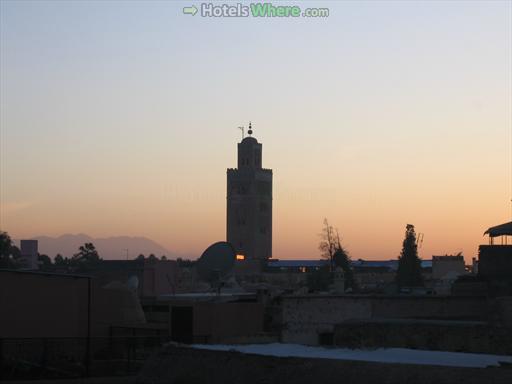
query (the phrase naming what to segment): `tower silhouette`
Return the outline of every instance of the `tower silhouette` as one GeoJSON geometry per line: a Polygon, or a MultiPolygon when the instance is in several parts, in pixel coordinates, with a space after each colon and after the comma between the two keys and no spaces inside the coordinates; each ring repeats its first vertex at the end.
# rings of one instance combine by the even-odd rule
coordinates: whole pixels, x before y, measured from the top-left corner
{"type": "Polygon", "coordinates": [[[272,169],[262,169],[262,145],[252,135],[252,126],[250,122],[247,136],[238,145],[238,169],[227,169],[227,240],[234,247],[238,254],[244,255],[246,260],[265,260],[272,257],[272,169]]]}

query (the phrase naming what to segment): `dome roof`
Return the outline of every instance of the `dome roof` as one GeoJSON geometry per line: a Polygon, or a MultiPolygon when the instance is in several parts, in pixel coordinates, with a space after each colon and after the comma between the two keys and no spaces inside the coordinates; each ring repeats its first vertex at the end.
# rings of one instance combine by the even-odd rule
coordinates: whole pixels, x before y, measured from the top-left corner
{"type": "Polygon", "coordinates": [[[254,137],[250,136],[246,137],[242,140],[242,143],[246,143],[247,144],[252,143],[256,144],[258,143],[256,139],[254,137]]]}

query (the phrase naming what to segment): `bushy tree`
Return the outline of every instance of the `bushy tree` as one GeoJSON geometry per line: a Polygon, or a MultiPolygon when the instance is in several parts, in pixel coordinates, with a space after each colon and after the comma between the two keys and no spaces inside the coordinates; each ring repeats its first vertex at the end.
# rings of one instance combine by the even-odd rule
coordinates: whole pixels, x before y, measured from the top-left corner
{"type": "Polygon", "coordinates": [[[350,257],[347,251],[340,244],[333,257],[334,266],[341,268],[344,274],[345,284],[345,289],[347,290],[349,289],[353,291],[357,290],[357,285],[355,280],[354,275],[350,262],[350,257]]]}
{"type": "Polygon", "coordinates": [[[61,267],[66,265],[66,261],[63,256],[60,253],[56,255],[54,259],[54,265],[57,266],[61,267]]]}
{"type": "Polygon", "coordinates": [[[52,266],[52,262],[49,256],[45,254],[39,254],[38,257],[38,262],[40,266],[40,269],[45,270],[47,271],[52,269],[53,265],[52,266]]]}
{"type": "Polygon", "coordinates": [[[178,267],[183,268],[191,268],[195,265],[196,261],[187,259],[184,259],[180,257],[179,256],[176,260],[178,267]]]}
{"type": "Polygon", "coordinates": [[[12,241],[10,237],[7,232],[0,232],[0,256],[2,256],[7,255],[12,245],[12,241]]]}
{"type": "Polygon", "coordinates": [[[406,227],[405,237],[400,257],[399,258],[398,268],[396,276],[396,282],[399,288],[406,287],[419,287],[423,286],[423,278],[421,272],[421,261],[418,256],[416,235],[414,225],[408,224],[406,227]]]}
{"type": "Polygon", "coordinates": [[[97,251],[93,243],[85,243],[84,245],[79,247],[79,252],[73,255],[72,259],[70,260],[70,264],[74,267],[80,270],[84,270],[94,268],[101,260],[97,251]]]}
{"type": "Polygon", "coordinates": [[[341,243],[340,235],[338,230],[333,228],[329,223],[327,219],[324,219],[324,225],[321,234],[321,239],[319,247],[323,257],[329,261],[329,267],[331,271],[334,271],[338,266],[343,270],[345,278],[345,287],[356,291],[356,284],[350,261],[350,257],[348,253],[344,248],[341,243]]]}
{"type": "Polygon", "coordinates": [[[7,232],[0,232],[0,268],[5,268],[14,269],[21,267],[20,255],[21,257],[20,251],[13,243],[10,237],[7,232]]]}

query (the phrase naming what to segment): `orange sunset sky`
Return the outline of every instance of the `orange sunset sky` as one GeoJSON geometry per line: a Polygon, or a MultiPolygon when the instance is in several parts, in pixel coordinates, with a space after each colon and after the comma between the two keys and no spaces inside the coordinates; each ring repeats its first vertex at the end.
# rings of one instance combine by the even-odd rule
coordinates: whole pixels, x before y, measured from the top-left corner
{"type": "Polygon", "coordinates": [[[225,239],[226,168],[236,167],[236,145],[242,136],[237,127],[252,121],[256,138],[263,143],[263,166],[274,170],[273,258],[319,258],[318,239],[324,216],[338,229],[352,258],[387,259],[398,257],[407,222],[425,235],[420,257],[463,252],[468,263],[476,254],[486,228],[511,220],[512,174],[512,3],[507,1],[400,2],[322,2],[331,10],[328,19],[205,18],[182,14],[183,2],[2,2],[0,18],[0,228],[16,239],[40,235],[56,236],[66,233],[84,233],[97,237],[124,235],[149,237],[177,254],[197,258],[210,243],[225,239]]]}

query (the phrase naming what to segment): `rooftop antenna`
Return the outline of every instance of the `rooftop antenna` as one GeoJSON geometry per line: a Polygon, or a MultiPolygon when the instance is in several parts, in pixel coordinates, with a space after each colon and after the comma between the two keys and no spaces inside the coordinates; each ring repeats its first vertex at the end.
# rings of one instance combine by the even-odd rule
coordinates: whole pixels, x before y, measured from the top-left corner
{"type": "Polygon", "coordinates": [[[242,141],[244,138],[245,128],[242,126],[237,128],[240,129],[242,132],[242,141]]]}
{"type": "Polygon", "coordinates": [[[253,131],[252,130],[252,124],[253,123],[249,122],[249,126],[248,133],[250,135],[252,135],[253,131]]]}

